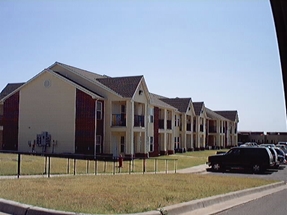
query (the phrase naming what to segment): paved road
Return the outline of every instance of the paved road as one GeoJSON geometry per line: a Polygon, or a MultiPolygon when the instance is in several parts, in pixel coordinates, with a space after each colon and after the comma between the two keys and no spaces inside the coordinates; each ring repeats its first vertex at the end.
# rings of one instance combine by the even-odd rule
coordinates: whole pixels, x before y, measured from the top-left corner
{"type": "Polygon", "coordinates": [[[215,214],[220,215],[243,215],[241,214],[248,215],[285,215],[287,212],[287,206],[286,202],[287,194],[287,190],[284,190],[261,198],[244,204],[222,212],[218,213],[215,214]]]}
{"type": "MultiPolygon", "coordinates": [[[[268,214],[277,215],[283,215],[287,214],[287,206],[286,202],[287,196],[287,189],[281,191],[264,196],[243,204],[234,207],[218,213],[213,213],[219,215],[243,215],[241,214],[248,215],[270,215],[268,214]]],[[[209,172],[206,174],[227,175],[232,175],[240,177],[251,177],[280,180],[287,182],[287,166],[283,165],[279,170],[270,170],[263,174],[258,174],[230,173],[214,173],[209,172]]]]}

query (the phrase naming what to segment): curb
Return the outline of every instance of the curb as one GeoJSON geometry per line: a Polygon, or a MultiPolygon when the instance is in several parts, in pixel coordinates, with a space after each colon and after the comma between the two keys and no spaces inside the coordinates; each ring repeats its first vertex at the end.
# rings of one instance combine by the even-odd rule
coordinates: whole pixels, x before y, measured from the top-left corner
{"type": "Polygon", "coordinates": [[[226,194],[223,194],[205,198],[203,199],[199,199],[184,203],[182,203],[175,205],[165,207],[165,210],[167,210],[169,215],[176,215],[199,209],[207,207],[216,204],[224,202],[228,200],[237,198],[251,194],[267,190],[286,185],[287,184],[283,181],[275,183],[269,185],[265,185],[260,187],[246,189],[246,190],[237,191],[226,194]]]}
{"type": "MultiPolygon", "coordinates": [[[[181,203],[174,205],[164,207],[163,209],[167,211],[169,215],[177,215],[203,208],[227,201],[228,200],[237,198],[251,194],[271,189],[286,185],[287,184],[283,181],[271,184],[262,186],[261,187],[251,188],[239,191],[232,192],[227,194],[223,194],[205,198],[201,199],[198,199],[187,202],[181,203]]],[[[147,212],[130,214],[121,214],[124,215],[158,215],[161,213],[158,211],[151,211],[147,212]]]]}
{"type": "MultiPolygon", "coordinates": [[[[226,194],[223,194],[205,198],[182,203],[165,207],[163,209],[167,211],[169,215],[177,215],[185,213],[191,211],[207,207],[216,204],[227,201],[228,200],[237,198],[251,194],[275,188],[286,185],[284,181],[279,182],[254,188],[250,188],[245,190],[237,191],[226,194]]],[[[17,202],[3,199],[0,198],[0,211],[8,214],[19,215],[39,215],[37,214],[46,215],[92,215],[90,214],[67,212],[47,209],[24,204],[21,204],[17,202]]],[[[140,213],[126,214],[120,214],[123,215],[159,215],[161,211],[153,210],[155,211],[144,212],[140,213]]]]}

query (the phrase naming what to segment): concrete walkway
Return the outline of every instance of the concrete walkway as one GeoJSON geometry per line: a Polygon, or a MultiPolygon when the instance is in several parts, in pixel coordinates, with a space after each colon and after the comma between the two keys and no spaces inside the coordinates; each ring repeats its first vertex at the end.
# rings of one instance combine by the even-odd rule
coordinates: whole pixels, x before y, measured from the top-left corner
{"type": "MultiPolygon", "coordinates": [[[[238,191],[226,194],[196,200],[165,207],[161,210],[168,212],[168,215],[210,215],[221,211],[253,200],[287,188],[286,182],[279,182],[273,184],[255,188],[251,189],[247,189],[242,191],[238,191]]],[[[51,210],[47,209],[19,203],[3,199],[0,199],[0,215],[65,215],[90,215],[92,214],[75,213],[59,211],[51,210]]],[[[184,173],[197,174],[206,172],[207,165],[203,164],[198,166],[180,170],[177,171],[177,173],[184,173]]],[[[151,211],[142,213],[130,214],[124,214],[127,215],[159,215],[164,214],[159,211],[151,211]]],[[[1,178],[9,178],[7,177],[0,177],[1,178]]]]}

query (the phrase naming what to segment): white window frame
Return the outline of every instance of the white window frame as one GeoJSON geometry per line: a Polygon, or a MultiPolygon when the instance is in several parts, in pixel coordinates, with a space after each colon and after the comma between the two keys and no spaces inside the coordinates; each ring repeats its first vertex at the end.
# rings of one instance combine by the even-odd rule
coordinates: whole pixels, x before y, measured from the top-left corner
{"type": "Polygon", "coordinates": [[[97,106],[96,111],[97,115],[96,116],[97,120],[102,120],[102,112],[103,108],[102,105],[103,107],[102,102],[98,101],[97,102],[97,106]],[[98,118],[98,113],[101,113],[99,115],[101,116],[99,117],[98,118]]]}
{"type": "Polygon", "coordinates": [[[152,152],[154,151],[154,140],[153,136],[151,136],[149,137],[150,141],[149,140],[150,144],[149,151],[152,152]],[[152,149],[152,150],[151,151],[151,149],[152,149]]]}
{"type": "Polygon", "coordinates": [[[96,153],[101,153],[102,150],[101,146],[102,140],[102,136],[100,135],[96,135],[96,153]],[[98,152],[97,148],[99,145],[100,150],[98,152]]]}

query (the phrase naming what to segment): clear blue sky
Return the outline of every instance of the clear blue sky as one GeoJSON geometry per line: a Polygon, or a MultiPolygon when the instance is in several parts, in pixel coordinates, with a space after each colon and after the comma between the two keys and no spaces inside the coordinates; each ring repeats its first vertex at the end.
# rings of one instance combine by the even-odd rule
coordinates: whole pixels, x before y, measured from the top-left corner
{"type": "Polygon", "coordinates": [[[110,1],[75,1],[61,0],[53,1],[44,0],[26,1],[9,0],[0,2],[0,86],[1,90],[9,83],[25,82],[52,64],[57,61],[94,72],[115,77],[120,76],[144,75],[147,84],[150,92],[169,97],[191,97],[194,102],[204,101],[206,106],[213,110],[238,110],[239,116],[239,131],[286,131],[285,105],[281,69],[276,34],[269,0],[182,0],[172,1],[162,0],[122,1],[118,0],[110,1]]]}

